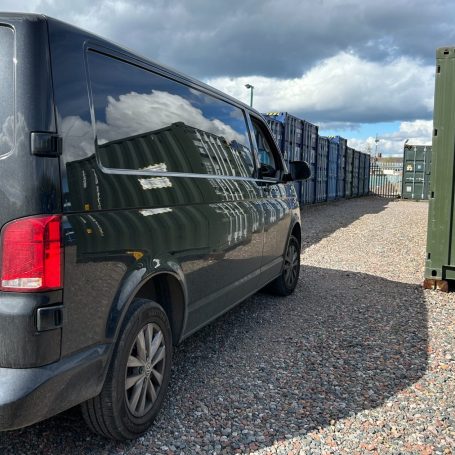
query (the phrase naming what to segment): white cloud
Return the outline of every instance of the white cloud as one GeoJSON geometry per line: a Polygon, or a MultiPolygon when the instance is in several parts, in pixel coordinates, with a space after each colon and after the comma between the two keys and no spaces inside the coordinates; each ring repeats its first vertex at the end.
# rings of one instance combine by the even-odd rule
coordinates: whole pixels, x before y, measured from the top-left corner
{"type": "MultiPolygon", "coordinates": [[[[402,156],[403,152],[404,143],[407,139],[409,144],[416,145],[431,145],[432,139],[432,132],[433,124],[432,120],[416,120],[412,122],[402,122],[399,127],[398,131],[381,135],[378,135],[378,151],[384,155],[402,156]]],[[[358,139],[356,138],[348,139],[349,146],[361,151],[368,152],[374,155],[375,149],[375,137],[371,136],[365,139],[358,139]]]]}
{"type": "Polygon", "coordinates": [[[234,96],[247,102],[249,94],[244,86],[248,83],[254,85],[254,107],[262,112],[275,111],[287,111],[316,123],[323,121],[342,122],[374,122],[411,119],[417,117],[429,117],[433,106],[434,70],[433,66],[423,66],[419,62],[406,57],[401,57],[386,63],[381,63],[366,61],[355,55],[342,51],[340,54],[322,61],[301,77],[292,79],[280,79],[257,76],[234,78],[218,78],[209,80],[208,83],[234,96]]]}

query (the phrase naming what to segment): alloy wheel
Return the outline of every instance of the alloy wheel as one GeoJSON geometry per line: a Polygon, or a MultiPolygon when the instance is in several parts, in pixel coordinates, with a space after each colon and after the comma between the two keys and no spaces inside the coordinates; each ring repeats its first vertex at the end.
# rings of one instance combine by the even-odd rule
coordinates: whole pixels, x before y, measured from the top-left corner
{"type": "Polygon", "coordinates": [[[131,347],[127,363],[125,382],[125,393],[126,403],[130,412],[137,417],[143,417],[152,407],[159,394],[163,379],[165,369],[166,355],[166,348],[163,334],[159,326],[154,323],[149,323],[142,328],[139,332],[131,347]]]}
{"type": "Polygon", "coordinates": [[[299,271],[300,259],[298,251],[295,242],[291,241],[288,247],[285,258],[284,263],[284,280],[288,288],[292,288],[297,280],[299,271]]]}

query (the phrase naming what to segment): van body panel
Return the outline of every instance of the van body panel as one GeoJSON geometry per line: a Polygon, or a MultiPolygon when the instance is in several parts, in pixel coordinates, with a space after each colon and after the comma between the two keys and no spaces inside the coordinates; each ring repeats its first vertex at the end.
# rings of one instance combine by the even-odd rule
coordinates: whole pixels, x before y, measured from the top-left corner
{"type": "Polygon", "coordinates": [[[283,256],[283,254],[287,240],[287,236],[289,228],[293,206],[292,205],[291,196],[286,190],[286,185],[280,183],[270,185],[267,189],[267,197],[264,201],[264,227],[265,231],[264,236],[264,246],[262,263],[265,265],[283,256]]]}
{"type": "Polygon", "coordinates": [[[85,400],[97,395],[100,391],[103,383],[111,349],[109,345],[98,345],[67,357],[49,365],[33,368],[0,368],[0,429],[5,430],[12,430],[32,424],[56,414],[76,405],[85,400]]]}
{"type": "Polygon", "coordinates": [[[53,291],[36,294],[5,292],[0,292],[0,367],[17,368],[28,368],[48,364],[60,359],[61,328],[38,332],[36,324],[36,312],[38,308],[51,307],[62,303],[62,291],[53,291]]]}
{"type": "Polygon", "coordinates": [[[280,182],[287,171],[269,130],[278,175],[266,181],[261,175],[258,149],[250,118],[250,113],[268,131],[259,114],[247,106],[195,80],[154,63],[91,34],[45,16],[0,14],[1,59],[14,64],[1,76],[7,91],[0,94],[6,101],[0,114],[3,127],[0,133],[0,227],[11,220],[36,214],[61,214],[64,257],[64,289],[45,293],[0,293],[0,430],[26,426],[95,396],[100,392],[122,323],[131,302],[156,277],[166,273],[176,279],[184,300],[179,334],[173,334],[174,341],[180,341],[280,275],[290,231],[300,219],[294,184],[280,182]],[[61,140],[61,157],[45,157],[31,153],[31,132],[56,134],[61,140]],[[37,332],[37,311],[57,305],[62,308],[63,324],[52,330],[37,332]]]}
{"type": "MultiPolygon", "coordinates": [[[[130,66],[114,58],[119,52],[91,39],[90,48],[102,49],[105,54],[91,52],[86,42],[87,38],[76,30],[72,39],[58,39],[67,29],[61,30],[61,24],[50,22],[50,30],[56,106],[58,114],[58,130],[63,142],[63,152],[61,160],[64,205],[74,237],[71,250],[66,249],[65,276],[69,285],[65,290],[65,305],[68,318],[63,334],[63,356],[104,339],[107,319],[113,301],[124,278],[148,263],[143,280],[169,251],[186,278],[188,318],[182,335],[225,311],[222,302],[257,290],[263,245],[262,192],[255,179],[232,175],[242,163],[225,161],[221,158],[232,151],[217,136],[182,123],[175,123],[121,139],[111,135],[112,140],[95,145],[101,134],[108,134],[110,105],[103,111],[97,113],[97,105],[103,102],[96,86],[98,65],[111,65],[119,71],[130,66]],[[90,303],[94,318],[82,329],[83,310],[90,303]],[[70,71],[66,63],[69,54],[78,70],[70,71]],[[220,307],[214,304],[219,297],[219,289],[224,289],[220,307]],[[215,169],[221,174],[212,178],[204,176],[215,169]],[[71,100],[91,99],[91,103],[78,103],[71,100]],[[164,151],[169,149],[176,151],[170,158],[164,151]],[[87,73],[93,78],[88,90],[87,73]],[[86,336],[80,336],[79,330],[87,330],[86,336]],[[136,261],[133,254],[142,257],[136,261]]],[[[107,92],[107,98],[119,102],[129,95],[129,91],[115,96],[107,92]]],[[[167,86],[165,79],[155,78],[160,85],[162,94],[167,86]]],[[[133,129],[126,122],[116,124],[127,132],[133,129]]],[[[153,95],[144,93],[143,100],[153,95]]],[[[134,77],[136,70],[129,70],[134,77]]],[[[138,71],[138,79],[144,76],[138,71]]]]}

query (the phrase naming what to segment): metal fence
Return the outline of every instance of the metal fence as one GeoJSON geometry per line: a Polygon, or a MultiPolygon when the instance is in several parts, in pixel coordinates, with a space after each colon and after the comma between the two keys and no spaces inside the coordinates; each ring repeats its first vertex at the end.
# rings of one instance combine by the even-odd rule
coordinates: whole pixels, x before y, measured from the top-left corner
{"type": "Polygon", "coordinates": [[[388,198],[397,198],[401,197],[403,168],[402,163],[371,163],[370,170],[370,194],[388,198]]]}

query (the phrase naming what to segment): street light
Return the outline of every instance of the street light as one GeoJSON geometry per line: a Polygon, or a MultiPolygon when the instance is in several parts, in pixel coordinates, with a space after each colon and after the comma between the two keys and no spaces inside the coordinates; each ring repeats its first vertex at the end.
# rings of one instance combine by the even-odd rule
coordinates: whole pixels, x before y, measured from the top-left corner
{"type": "Polygon", "coordinates": [[[245,84],[245,86],[246,88],[251,90],[250,93],[250,105],[252,108],[253,104],[253,94],[254,86],[250,84],[245,84]]]}

